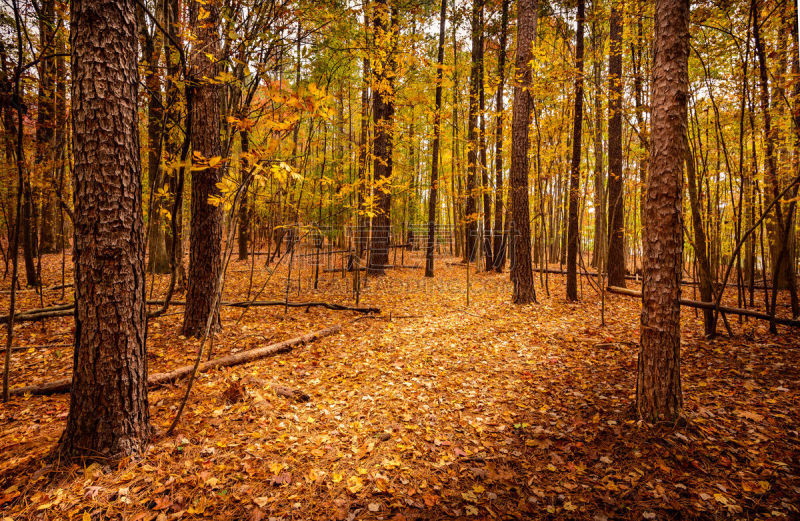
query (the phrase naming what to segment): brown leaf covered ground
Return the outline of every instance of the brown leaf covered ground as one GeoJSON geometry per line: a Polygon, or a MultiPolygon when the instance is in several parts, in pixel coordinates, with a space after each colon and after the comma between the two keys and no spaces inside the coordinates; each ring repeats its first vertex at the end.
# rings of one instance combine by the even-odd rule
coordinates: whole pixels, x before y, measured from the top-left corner
{"type": "MultiPolygon", "coordinates": [[[[786,328],[771,336],[763,323],[731,321],[736,336],[705,340],[695,311],[683,309],[683,387],[687,422],[678,426],[647,426],[633,420],[639,302],[629,297],[607,295],[605,327],[601,327],[599,298],[583,278],[582,300],[574,305],[564,301],[563,276],[549,276],[550,297],[536,281],[540,304],[519,307],[511,305],[508,275],[471,272],[471,304],[465,308],[466,268],[438,260],[436,279],[425,282],[419,269],[392,270],[385,278],[370,280],[361,303],[383,308],[380,317],[320,309],[257,308],[246,311],[223,308],[223,331],[215,338],[215,356],[267,344],[340,323],[342,332],[277,357],[201,375],[176,435],[165,438],[186,382],[150,392],[152,422],[158,430],[150,450],[138,460],[69,467],[47,459],[63,428],[68,407],[68,395],[16,397],[0,407],[0,511],[4,519],[371,519],[528,518],[577,519],[790,519],[800,517],[799,336],[786,328]],[[297,403],[275,394],[270,384],[285,385],[311,395],[309,402],[297,403]]],[[[14,346],[41,346],[13,353],[13,387],[67,377],[71,366],[71,318],[17,325],[14,346]]],[[[151,321],[148,342],[151,374],[191,363],[200,342],[179,336],[182,308],[171,308],[170,315],[151,321]]],[[[322,300],[351,304],[351,275],[320,273],[319,291],[312,288],[311,269],[305,267],[298,292],[295,270],[290,298],[294,301],[322,300]]],[[[231,262],[225,299],[244,299],[249,282],[249,263],[231,262]]],[[[261,299],[281,299],[287,274],[281,267],[267,284],[261,299]]],[[[45,258],[45,281],[52,285],[60,279],[60,258],[45,258]]],[[[19,309],[40,307],[39,295],[24,290],[19,309]]],[[[258,259],[253,286],[258,289],[269,276],[258,259]]],[[[61,291],[46,291],[44,305],[61,302],[61,291]]],[[[166,286],[166,278],[156,278],[154,296],[166,286]]],[[[0,303],[7,310],[7,291],[0,303]]]]}

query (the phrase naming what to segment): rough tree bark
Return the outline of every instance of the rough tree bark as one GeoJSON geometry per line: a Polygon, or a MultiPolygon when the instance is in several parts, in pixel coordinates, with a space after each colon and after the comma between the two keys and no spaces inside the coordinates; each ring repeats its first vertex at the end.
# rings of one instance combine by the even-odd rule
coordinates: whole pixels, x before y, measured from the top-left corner
{"type": "Polygon", "coordinates": [[[434,277],[434,248],[438,187],[438,175],[441,123],[442,85],[443,76],[444,48],[447,0],[441,0],[439,38],[437,56],[437,63],[434,118],[434,134],[432,146],[431,175],[428,215],[428,234],[426,252],[426,258],[425,277],[434,277]]]}
{"type": "Polygon", "coordinates": [[[511,168],[509,184],[513,220],[509,240],[513,248],[513,258],[511,270],[511,276],[513,283],[513,303],[524,304],[536,301],[532,269],[528,185],[529,157],[529,128],[531,116],[531,95],[528,89],[531,82],[531,47],[536,34],[538,0],[518,0],[517,54],[515,64],[514,93],[512,115],[512,137],[511,168]]]}
{"type": "Polygon", "coordinates": [[[676,420],[682,407],[680,368],[680,285],[683,243],[682,230],[682,197],[687,121],[689,35],[689,0],[657,0],[655,8],[654,63],[653,75],[651,155],[644,212],[643,269],[641,327],[636,394],[636,403],[639,417],[651,422],[676,420]]]}
{"type": "Polygon", "coordinates": [[[212,158],[220,156],[220,106],[218,86],[201,78],[215,78],[218,66],[215,61],[219,51],[219,38],[217,31],[219,20],[219,8],[213,3],[202,3],[194,0],[190,5],[190,17],[197,36],[197,48],[190,58],[191,79],[197,83],[194,90],[191,136],[194,157],[200,156],[207,167],[193,170],[191,184],[191,209],[190,254],[188,277],[187,303],[184,315],[183,334],[187,336],[202,336],[210,313],[216,314],[212,323],[213,328],[219,328],[218,306],[213,307],[221,266],[222,208],[208,203],[209,196],[220,194],[216,185],[221,179],[222,169],[209,163],[212,158]],[[204,12],[204,18],[200,18],[201,8],[204,12]]]}
{"type": "Polygon", "coordinates": [[[585,0],[578,0],[577,11],[577,19],[575,63],[576,67],[574,111],[573,120],[573,132],[572,153],[569,188],[567,255],[566,295],[568,300],[577,300],[577,263],[579,231],[578,215],[580,180],[580,167],[582,143],[583,101],[584,81],[583,77],[584,63],[584,32],[585,0]]]}
{"type": "Polygon", "coordinates": [[[59,457],[68,459],[84,457],[106,459],[139,453],[144,449],[150,436],[146,358],[144,244],[137,111],[137,25],[134,0],[73,0],[71,5],[72,101],[75,224],[74,273],[76,299],[73,380],[67,424],[56,449],[59,457]]]}
{"type": "Polygon", "coordinates": [[[607,261],[609,285],[625,287],[624,224],[623,201],[624,203],[622,168],[622,36],[623,29],[622,20],[622,1],[612,0],[610,20],[610,49],[608,73],[608,160],[609,166],[607,199],[608,203],[608,252],[607,261]]]}

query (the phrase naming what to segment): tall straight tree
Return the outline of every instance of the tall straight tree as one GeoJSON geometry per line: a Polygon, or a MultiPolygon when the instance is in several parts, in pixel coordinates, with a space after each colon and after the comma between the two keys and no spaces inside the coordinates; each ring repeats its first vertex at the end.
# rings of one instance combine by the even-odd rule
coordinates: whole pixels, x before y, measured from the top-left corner
{"type": "Polygon", "coordinates": [[[622,94],[623,90],[622,75],[622,0],[612,0],[610,18],[610,41],[608,73],[608,160],[609,166],[607,199],[608,203],[608,249],[607,264],[609,285],[625,287],[624,231],[622,157],[622,94]]]}
{"type": "MultiPolygon", "coordinates": [[[[163,45],[163,36],[157,28],[149,29],[145,19],[145,13],[142,5],[137,5],[137,12],[140,34],[140,43],[143,55],[144,81],[147,97],[147,171],[151,202],[149,206],[152,211],[148,215],[148,261],[146,267],[148,272],[165,274],[170,272],[170,263],[165,240],[165,224],[163,214],[166,209],[165,201],[157,195],[164,183],[161,174],[161,159],[163,147],[162,128],[163,111],[162,84],[159,63],[163,45]]],[[[155,12],[160,17],[164,12],[163,0],[158,0],[155,12]]]]}
{"type": "Polygon", "coordinates": [[[642,308],[639,358],[636,392],[637,408],[640,418],[651,422],[675,420],[680,413],[682,402],[680,371],[680,286],[683,245],[682,199],[687,123],[690,0],[657,0],[655,7],[654,57],[652,103],[652,131],[649,167],[644,213],[642,308]]]}
{"type": "Polygon", "coordinates": [[[479,159],[478,152],[479,145],[478,140],[479,135],[478,129],[479,92],[481,79],[480,68],[481,42],[480,37],[482,30],[480,22],[480,16],[483,0],[473,0],[471,18],[471,65],[470,72],[467,141],[467,188],[465,211],[464,217],[466,221],[465,232],[466,258],[468,262],[475,259],[477,248],[477,224],[478,220],[477,197],[477,180],[479,159]]]}
{"type": "Polygon", "coordinates": [[[510,231],[513,250],[511,277],[513,284],[512,301],[517,304],[524,304],[536,301],[532,267],[528,186],[529,159],[528,155],[530,143],[529,132],[532,100],[530,91],[531,79],[531,47],[536,35],[538,0],[518,0],[517,7],[518,12],[517,51],[515,66],[514,91],[512,114],[512,135],[511,168],[509,184],[513,225],[510,231]]]}
{"type": "Polygon", "coordinates": [[[438,173],[440,145],[442,90],[444,51],[447,0],[442,0],[440,10],[440,22],[437,58],[434,119],[434,134],[432,146],[431,175],[428,215],[428,236],[427,241],[425,277],[434,277],[434,246],[438,189],[438,173]]]}
{"type": "MultiPolygon", "coordinates": [[[[371,247],[369,254],[368,271],[373,274],[383,274],[389,261],[389,231],[391,220],[391,180],[393,165],[392,158],[393,154],[394,100],[394,59],[390,57],[387,61],[374,63],[373,88],[374,158],[375,191],[377,195],[376,214],[373,219],[371,247]]],[[[384,55],[389,56],[394,52],[395,39],[394,37],[396,12],[389,0],[375,0],[373,7],[373,22],[375,45],[384,55]]]]}
{"type": "Polygon", "coordinates": [[[501,13],[501,28],[498,54],[498,86],[496,94],[495,151],[495,193],[493,251],[494,255],[494,270],[499,273],[503,271],[506,257],[506,247],[503,230],[503,136],[504,124],[504,89],[508,19],[509,0],[502,0],[501,13]]]}
{"type": "Polygon", "coordinates": [[[191,23],[196,32],[196,48],[190,58],[191,76],[198,84],[194,86],[194,91],[191,136],[193,153],[199,165],[193,169],[191,184],[191,212],[190,253],[187,294],[183,328],[183,334],[187,336],[202,336],[210,315],[214,314],[212,327],[219,327],[218,307],[214,306],[221,264],[222,208],[208,203],[209,196],[220,194],[216,184],[222,179],[222,170],[214,164],[219,158],[221,152],[220,137],[220,109],[219,86],[202,78],[215,78],[218,67],[216,62],[219,52],[219,9],[215,3],[193,0],[190,5],[191,23]]]}
{"type": "MultiPolygon", "coordinates": [[[[369,171],[368,154],[370,146],[369,137],[370,73],[371,75],[369,53],[365,53],[362,62],[362,86],[361,93],[359,146],[358,163],[358,185],[357,196],[359,213],[357,219],[358,232],[356,236],[356,247],[357,253],[360,259],[367,244],[369,223],[364,212],[364,203],[368,192],[368,183],[369,171]]],[[[363,7],[364,13],[363,17],[364,39],[365,49],[369,49],[369,1],[365,0],[363,7]]]]}
{"type": "Polygon", "coordinates": [[[483,230],[483,243],[485,271],[492,271],[493,257],[491,235],[491,198],[488,175],[488,169],[486,135],[485,87],[485,70],[484,66],[485,44],[485,0],[482,0],[480,15],[480,33],[479,58],[478,62],[479,68],[479,112],[480,116],[479,135],[479,167],[481,175],[483,230]]]}
{"type": "Polygon", "coordinates": [[[603,272],[605,271],[606,242],[606,186],[604,162],[602,97],[602,68],[604,52],[604,40],[602,20],[598,20],[601,13],[602,6],[599,1],[595,0],[593,4],[592,22],[591,29],[592,34],[591,39],[593,63],[594,111],[593,145],[594,149],[594,206],[595,212],[592,266],[603,272]]]}
{"type": "Polygon", "coordinates": [[[569,186],[567,258],[566,296],[568,300],[577,300],[577,259],[579,242],[578,215],[580,180],[580,168],[582,144],[583,102],[584,80],[583,76],[584,66],[584,34],[585,0],[578,0],[577,11],[577,20],[575,62],[576,75],[575,82],[575,93],[573,123],[572,155],[569,186]]]}
{"type": "Polygon", "coordinates": [[[106,459],[139,453],[145,448],[150,435],[146,357],[144,236],[142,214],[140,156],[138,133],[137,99],[138,81],[136,0],[74,0],[71,5],[72,113],[74,165],[74,216],[75,345],[69,415],[57,451],[60,457],[106,459]]]}
{"type": "Polygon", "coordinates": [[[39,88],[37,104],[36,147],[35,161],[43,182],[40,236],[40,246],[42,253],[52,253],[58,250],[57,205],[54,189],[57,184],[53,153],[55,149],[54,144],[55,87],[56,59],[52,57],[55,53],[55,32],[56,20],[53,0],[45,0],[40,3],[40,14],[39,27],[41,44],[40,55],[51,57],[41,59],[39,65],[39,88]]]}

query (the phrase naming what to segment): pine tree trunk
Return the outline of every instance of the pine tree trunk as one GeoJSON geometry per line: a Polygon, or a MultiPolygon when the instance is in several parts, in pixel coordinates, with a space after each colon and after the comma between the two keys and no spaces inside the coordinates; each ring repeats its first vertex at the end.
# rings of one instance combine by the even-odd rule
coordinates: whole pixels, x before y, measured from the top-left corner
{"type": "Polygon", "coordinates": [[[434,277],[434,248],[437,207],[439,154],[440,146],[442,90],[444,51],[446,12],[447,0],[442,0],[440,11],[440,25],[437,55],[437,63],[434,118],[434,134],[432,146],[431,175],[428,215],[428,234],[426,252],[426,258],[425,277],[434,277]]]}
{"type": "Polygon", "coordinates": [[[583,114],[583,100],[584,82],[583,78],[584,62],[584,32],[585,4],[584,0],[578,0],[577,12],[576,51],[575,61],[576,65],[575,94],[573,122],[573,141],[569,188],[567,259],[566,294],[568,300],[577,300],[577,259],[579,243],[579,230],[578,215],[580,180],[580,172],[583,114]]]}
{"type": "Polygon", "coordinates": [[[187,294],[183,328],[184,336],[203,336],[210,314],[216,315],[212,318],[212,330],[219,327],[218,307],[213,306],[221,267],[222,208],[208,203],[209,196],[219,195],[217,184],[222,179],[222,169],[208,163],[212,158],[220,156],[220,115],[219,86],[202,79],[215,78],[218,65],[214,61],[220,49],[217,28],[219,21],[219,9],[212,3],[202,4],[194,0],[189,8],[193,27],[197,27],[198,47],[202,50],[193,53],[190,58],[190,69],[198,84],[194,89],[194,93],[191,135],[193,154],[201,157],[200,162],[206,164],[205,168],[193,169],[191,184],[191,210],[190,253],[187,294]],[[198,20],[201,8],[208,15],[202,20],[198,20]]]}
{"type": "Polygon", "coordinates": [[[680,371],[680,286],[683,244],[682,227],[682,195],[687,123],[689,33],[689,0],[657,0],[655,8],[654,63],[653,77],[651,154],[645,205],[641,331],[637,381],[637,409],[640,417],[648,422],[674,421],[680,413],[682,402],[680,371]]]}
{"type": "Polygon", "coordinates": [[[75,315],[75,349],[69,415],[57,451],[61,458],[88,458],[104,460],[143,452],[150,436],[146,358],[144,245],[137,112],[137,25],[134,0],[73,0],[71,5],[72,105],[75,205],[74,270],[76,310],[75,315]]]}
{"type": "Polygon", "coordinates": [[[530,146],[529,130],[531,115],[531,94],[527,88],[531,82],[531,47],[536,34],[538,0],[518,0],[518,13],[517,50],[515,66],[514,92],[512,114],[512,142],[510,183],[511,207],[513,221],[510,231],[509,243],[513,248],[511,275],[513,286],[512,301],[517,304],[524,304],[537,301],[533,283],[528,188],[529,158],[528,154],[530,146]]]}
{"type": "Polygon", "coordinates": [[[608,110],[609,114],[608,125],[608,160],[609,164],[608,185],[608,252],[607,261],[609,285],[625,287],[624,223],[624,204],[622,161],[622,21],[621,7],[617,0],[613,0],[610,18],[610,48],[608,77],[609,91],[608,110]]]}

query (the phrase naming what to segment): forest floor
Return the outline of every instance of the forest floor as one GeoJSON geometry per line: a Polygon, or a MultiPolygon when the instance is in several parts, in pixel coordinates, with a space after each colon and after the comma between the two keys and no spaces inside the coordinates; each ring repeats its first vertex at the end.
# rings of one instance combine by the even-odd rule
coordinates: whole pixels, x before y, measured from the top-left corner
{"type": "MultiPolygon", "coordinates": [[[[214,519],[289,520],[546,518],[559,519],[797,519],[800,515],[800,334],[780,326],[778,335],[769,334],[765,323],[731,321],[735,336],[704,339],[701,318],[691,309],[683,308],[682,376],[686,421],[676,426],[651,426],[635,421],[633,409],[640,305],[638,299],[608,294],[603,328],[599,295],[582,279],[582,300],[571,304],[564,299],[563,276],[549,275],[549,297],[537,280],[538,305],[512,306],[507,274],[470,272],[470,307],[465,306],[466,268],[448,257],[437,260],[436,279],[425,281],[420,269],[390,270],[385,277],[369,280],[360,303],[382,308],[380,316],[322,309],[222,308],[223,330],[216,336],[214,357],[259,346],[340,324],[341,332],[269,359],[201,374],[175,436],[164,436],[185,389],[186,380],[150,392],[151,420],[157,431],[149,451],[140,458],[106,465],[58,465],[48,458],[63,429],[69,406],[68,395],[14,397],[0,408],[0,519],[214,519]],[[275,394],[272,383],[307,392],[311,400],[301,404],[275,394]]],[[[14,346],[38,346],[13,352],[11,378],[13,388],[68,377],[71,367],[72,318],[16,325],[14,346]]],[[[200,341],[179,336],[183,308],[171,308],[168,315],[150,321],[148,342],[150,374],[192,363],[200,341]]],[[[307,266],[290,289],[291,301],[321,300],[352,305],[351,274],[322,273],[316,292],[307,266]]],[[[228,271],[225,300],[246,298],[251,264],[233,261],[228,271]]],[[[71,300],[68,291],[20,292],[21,310],[71,300]]],[[[287,272],[281,267],[265,286],[261,300],[283,299],[287,272]]],[[[46,285],[60,283],[60,256],[47,257],[44,266],[46,285]]],[[[253,277],[254,292],[269,278],[258,258],[253,277]]],[[[156,277],[154,297],[166,286],[167,277],[156,277]]],[[[0,306],[8,307],[8,291],[0,295],[0,306]]]]}

